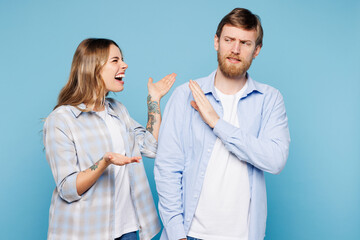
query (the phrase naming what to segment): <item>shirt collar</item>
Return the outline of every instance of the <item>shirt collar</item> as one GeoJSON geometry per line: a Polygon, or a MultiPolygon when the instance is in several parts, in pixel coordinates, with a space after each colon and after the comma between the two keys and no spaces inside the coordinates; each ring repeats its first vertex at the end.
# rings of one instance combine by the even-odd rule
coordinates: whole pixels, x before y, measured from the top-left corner
{"type": "Polygon", "coordinates": [[[254,92],[259,92],[257,93],[263,94],[263,92],[258,85],[258,83],[252,79],[248,73],[247,74],[247,80],[248,86],[243,96],[243,98],[244,98],[248,96],[254,92]]]}
{"type": "Polygon", "coordinates": [[[87,106],[83,103],[80,104],[76,106],[70,106],[70,109],[76,118],[78,118],[81,113],[84,113],[80,110],[84,110],[86,107],[87,106]]]}
{"type": "Polygon", "coordinates": [[[117,117],[119,118],[118,114],[114,111],[115,107],[115,103],[113,101],[109,101],[107,98],[105,101],[105,105],[107,109],[108,114],[113,115],[111,116],[117,117]]]}
{"type": "MultiPolygon", "coordinates": [[[[219,99],[216,93],[214,84],[216,73],[217,70],[215,70],[207,77],[208,79],[208,81],[204,81],[204,83],[202,87],[202,89],[205,95],[206,94],[211,93],[215,98],[218,102],[219,100],[219,99]]],[[[247,80],[248,86],[242,98],[244,98],[248,96],[254,92],[263,93],[260,89],[257,83],[252,79],[248,73],[246,73],[247,75],[247,80]]]]}
{"type": "MultiPolygon", "coordinates": [[[[119,117],[117,113],[114,110],[115,106],[113,105],[116,105],[107,99],[105,99],[105,107],[107,111],[107,113],[115,117],[119,117]]],[[[80,104],[76,106],[71,107],[71,110],[75,117],[77,118],[84,112],[80,110],[82,110],[86,109],[86,105],[83,103],[80,104]]],[[[89,111],[92,112],[94,111],[89,111]]]]}

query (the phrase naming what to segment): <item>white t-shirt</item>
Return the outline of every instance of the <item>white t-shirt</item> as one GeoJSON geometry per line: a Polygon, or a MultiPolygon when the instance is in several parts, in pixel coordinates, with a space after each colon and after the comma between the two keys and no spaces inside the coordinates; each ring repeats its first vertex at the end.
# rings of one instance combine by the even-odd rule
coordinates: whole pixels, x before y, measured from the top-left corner
{"type": "MultiPolygon", "coordinates": [[[[112,165],[108,167],[113,167],[115,171],[115,235],[115,239],[127,233],[139,230],[139,225],[137,219],[134,206],[131,198],[130,191],[130,186],[129,175],[127,165],[122,166],[112,165]]],[[[120,133],[121,133],[120,124],[116,118],[114,118],[105,111],[97,112],[99,116],[104,120],[108,129],[110,133],[114,151],[120,154],[125,155],[125,149],[123,139],[120,133]]]]}
{"type": "MultiPolygon", "coordinates": [[[[206,171],[201,193],[197,207],[188,235],[196,238],[210,240],[248,240],[249,219],[250,191],[247,166],[245,162],[241,161],[234,155],[227,150],[221,140],[218,138],[215,143],[206,171]]],[[[247,87],[247,83],[239,92],[234,95],[225,95],[216,88],[216,92],[221,102],[223,109],[223,120],[239,128],[237,112],[238,103],[244,92],[247,87]]]]}

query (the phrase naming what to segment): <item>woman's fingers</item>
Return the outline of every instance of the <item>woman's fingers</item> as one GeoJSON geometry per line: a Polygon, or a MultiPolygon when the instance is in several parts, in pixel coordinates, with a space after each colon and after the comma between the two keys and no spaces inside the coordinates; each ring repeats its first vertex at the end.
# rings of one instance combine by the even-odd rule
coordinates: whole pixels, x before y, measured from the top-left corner
{"type": "Polygon", "coordinates": [[[140,162],[141,157],[128,157],[121,155],[121,159],[122,159],[124,164],[123,165],[136,162],[140,162]]]}
{"type": "Polygon", "coordinates": [[[176,74],[174,73],[167,75],[164,80],[164,85],[165,83],[164,87],[168,90],[169,90],[175,81],[176,74]]]}
{"type": "Polygon", "coordinates": [[[177,74],[173,73],[168,75],[167,76],[165,80],[165,83],[168,89],[170,89],[174,82],[175,82],[176,75],[177,74]]]}
{"type": "Polygon", "coordinates": [[[141,162],[139,161],[143,158],[140,156],[136,157],[130,157],[131,162],[141,162]]]}
{"type": "Polygon", "coordinates": [[[162,81],[166,83],[170,83],[174,78],[175,80],[176,74],[174,73],[173,73],[166,75],[166,76],[159,81],[159,82],[162,81]]]}
{"type": "Polygon", "coordinates": [[[141,158],[141,156],[128,157],[117,153],[108,153],[103,157],[106,159],[107,159],[113,164],[121,166],[127,164],[136,162],[140,162],[141,158]]]}
{"type": "Polygon", "coordinates": [[[176,74],[174,73],[172,73],[167,75],[159,81],[155,83],[154,84],[152,79],[150,80],[149,78],[148,87],[149,93],[150,95],[155,97],[156,98],[160,98],[166,94],[171,88],[174,83],[176,78],[176,74]]]}
{"type": "Polygon", "coordinates": [[[177,75],[174,73],[172,73],[170,77],[167,81],[168,86],[170,86],[171,87],[175,81],[177,75]]]}
{"type": "Polygon", "coordinates": [[[153,83],[153,79],[150,77],[148,81],[148,86],[153,83]]]}

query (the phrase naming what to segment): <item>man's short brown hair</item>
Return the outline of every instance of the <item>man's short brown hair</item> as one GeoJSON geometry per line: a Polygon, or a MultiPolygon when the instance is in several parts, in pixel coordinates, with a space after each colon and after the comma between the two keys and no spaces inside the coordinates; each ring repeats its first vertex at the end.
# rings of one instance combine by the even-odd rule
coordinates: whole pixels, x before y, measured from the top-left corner
{"type": "Polygon", "coordinates": [[[262,46],[263,34],[263,29],[261,25],[261,21],[259,16],[254,14],[250,11],[248,9],[240,8],[235,8],[228,14],[222,19],[218,26],[216,33],[217,37],[220,38],[221,33],[224,26],[227,24],[240,28],[247,30],[256,30],[258,34],[256,41],[256,46],[262,46]]]}

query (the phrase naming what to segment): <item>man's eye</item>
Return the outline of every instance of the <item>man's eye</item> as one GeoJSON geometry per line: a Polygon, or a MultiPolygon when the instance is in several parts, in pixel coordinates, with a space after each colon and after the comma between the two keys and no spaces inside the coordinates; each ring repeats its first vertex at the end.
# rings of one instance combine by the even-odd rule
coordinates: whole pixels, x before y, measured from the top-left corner
{"type": "Polygon", "coordinates": [[[113,62],[117,63],[118,61],[119,60],[114,60],[111,62],[113,62]]]}

